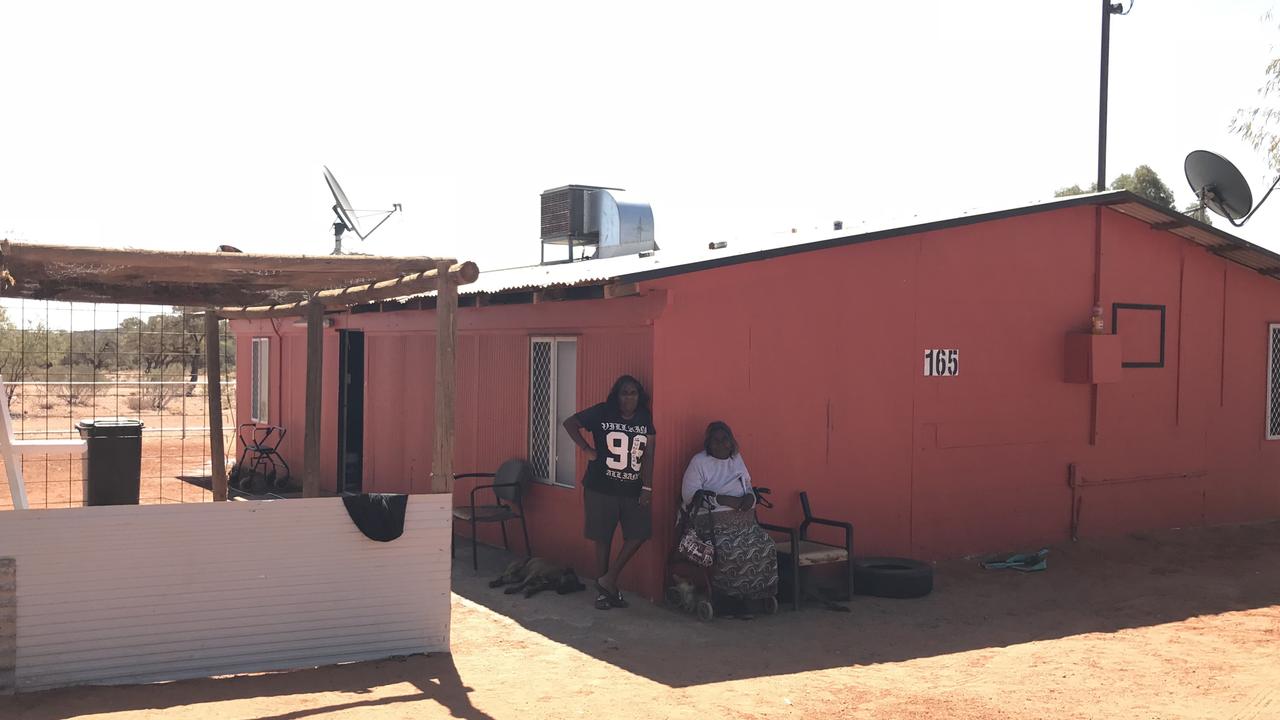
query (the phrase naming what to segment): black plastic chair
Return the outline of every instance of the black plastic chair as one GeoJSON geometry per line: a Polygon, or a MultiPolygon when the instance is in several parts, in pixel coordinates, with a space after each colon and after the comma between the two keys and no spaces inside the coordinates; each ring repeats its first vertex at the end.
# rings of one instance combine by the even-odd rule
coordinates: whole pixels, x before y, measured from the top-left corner
{"type": "MultiPolygon", "coordinates": [[[[477,539],[477,524],[497,522],[501,528],[504,548],[510,549],[504,522],[516,519],[520,521],[528,558],[532,556],[523,505],[523,495],[533,477],[532,467],[524,460],[512,459],[503,463],[496,473],[467,473],[454,475],[455,480],[470,478],[494,478],[493,484],[475,486],[470,493],[469,505],[453,507],[452,515],[456,519],[470,523],[473,560],[473,569],[478,571],[477,539]],[[477,492],[485,489],[492,490],[495,504],[476,504],[477,492]]],[[[451,557],[454,556],[456,534],[451,532],[451,557]]]]}
{"type": "Polygon", "coordinates": [[[759,522],[760,526],[766,530],[786,534],[786,540],[775,539],[775,549],[780,559],[780,572],[783,557],[787,559],[791,576],[791,591],[793,608],[798,611],[801,605],[802,588],[801,583],[801,568],[831,564],[844,563],[846,567],[847,599],[853,599],[853,527],[851,523],[816,517],[812,514],[807,492],[799,492],[804,518],[798,527],[783,526],[759,522]],[[810,525],[822,525],[842,529],[844,533],[844,545],[836,545],[811,540],[808,536],[810,525]]]}
{"type": "Polygon", "coordinates": [[[287,430],[280,426],[244,423],[238,426],[237,435],[243,447],[239,462],[233,467],[229,482],[231,486],[245,489],[252,481],[255,474],[261,473],[269,486],[279,489],[287,487],[291,476],[290,467],[278,450],[287,430]],[[283,476],[279,474],[277,464],[283,466],[284,471],[283,476]]]}

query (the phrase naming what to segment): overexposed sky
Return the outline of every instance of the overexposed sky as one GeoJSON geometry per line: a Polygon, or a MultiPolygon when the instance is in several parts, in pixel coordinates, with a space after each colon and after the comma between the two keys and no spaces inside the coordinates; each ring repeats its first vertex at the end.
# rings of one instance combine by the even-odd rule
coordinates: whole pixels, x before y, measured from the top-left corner
{"type": "MultiPolygon", "coordinates": [[[[1043,201],[1061,186],[1093,182],[1096,160],[1100,3],[1093,0],[922,1],[877,3],[637,2],[4,3],[0,14],[0,235],[32,242],[204,250],[226,243],[250,252],[329,253],[333,205],[320,168],[329,165],[359,209],[405,208],[365,243],[348,234],[348,251],[474,258],[484,270],[537,262],[540,191],[566,183],[607,184],[653,204],[660,246],[755,237],[843,220],[846,227],[1043,201]]],[[[1260,198],[1273,178],[1260,157],[1227,130],[1237,108],[1253,105],[1280,32],[1262,17],[1272,0],[1138,0],[1131,14],[1112,21],[1108,180],[1145,162],[1157,170],[1183,206],[1192,199],[1181,169],[1186,152],[1200,147],[1220,152],[1238,164],[1260,198]]],[[[1238,235],[1280,251],[1280,199],[1273,199],[1238,235]]]]}

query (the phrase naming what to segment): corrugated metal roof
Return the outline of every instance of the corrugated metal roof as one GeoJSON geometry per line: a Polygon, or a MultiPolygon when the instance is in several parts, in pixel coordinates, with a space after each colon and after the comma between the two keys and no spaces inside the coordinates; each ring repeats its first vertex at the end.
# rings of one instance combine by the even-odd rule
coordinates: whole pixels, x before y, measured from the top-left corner
{"type": "MultiPolygon", "coordinates": [[[[636,280],[707,269],[719,266],[946,228],[1077,206],[1101,205],[1201,245],[1230,260],[1268,275],[1280,274],[1280,255],[1196,220],[1124,190],[1062,198],[1010,208],[925,219],[917,215],[905,221],[883,223],[877,227],[848,227],[839,231],[807,231],[784,233],[749,241],[734,240],[718,250],[704,244],[694,247],[659,250],[647,257],[629,256],[566,263],[482,271],[477,282],[458,288],[461,294],[485,294],[598,284],[619,280],[636,280]]],[[[429,293],[400,299],[433,295],[429,293]]]]}
{"type": "Polygon", "coordinates": [[[1163,230],[1200,245],[1226,259],[1272,277],[1280,273],[1280,255],[1265,248],[1258,246],[1217,228],[1204,224],[1180,213],[1153,205],[1138,196],[1134,196],[1130,201],[1108,204],[1111,209],[1149,224],[1154,228],[1163,230]]]}

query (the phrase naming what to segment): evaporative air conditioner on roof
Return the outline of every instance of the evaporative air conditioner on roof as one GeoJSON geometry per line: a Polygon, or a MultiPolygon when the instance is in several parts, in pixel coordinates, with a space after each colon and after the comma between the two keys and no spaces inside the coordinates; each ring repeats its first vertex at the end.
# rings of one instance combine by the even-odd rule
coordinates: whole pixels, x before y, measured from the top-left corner
{"type": "Polygon", "coordinates": [[[658,249],[654,237],[652,209],[649,204],[624,199],[620,189],[581,185],[569,185],[544,191],[541,196],[541,221],[542,265],[585,259],[586,248],[595,247],[592,257],[603,258],[634,254],[658,249]],[[547,250],[548,245],[568,248],[565,254],[556,259],[557,251],[548,259],[547,250]]]}

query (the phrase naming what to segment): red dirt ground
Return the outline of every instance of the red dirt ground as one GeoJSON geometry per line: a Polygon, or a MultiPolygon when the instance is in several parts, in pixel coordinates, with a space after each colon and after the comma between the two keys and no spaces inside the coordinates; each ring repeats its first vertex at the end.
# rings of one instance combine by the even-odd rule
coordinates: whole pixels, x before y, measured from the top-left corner
{"type": "Polygon", "coordinates": [[[848,615],[813,607],[747,622],[724,619],[705,625],[677,612],[638,602],[628,610],[595,611],[587,593],[525,599],[491,590],[483,582],[501,567],[503,557],[486,549],[479,577],[460,550],[454,581],[452,654],[294,671],[130,687],[74,688],[0,699],[0,717],[9,718],[334,718],[883,718],[969,720],[1002,718],[1280,718],[1280,523],[1164,532],[1052,548],[1047,572],[982,571],[972,560],[939,564],[934,594],[919,600],[854,599],[848,615]]]}

